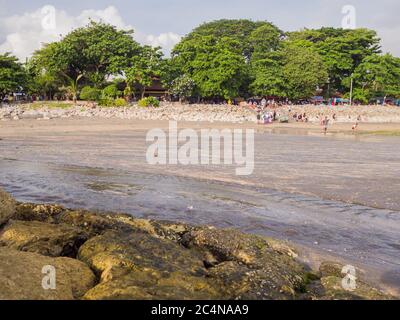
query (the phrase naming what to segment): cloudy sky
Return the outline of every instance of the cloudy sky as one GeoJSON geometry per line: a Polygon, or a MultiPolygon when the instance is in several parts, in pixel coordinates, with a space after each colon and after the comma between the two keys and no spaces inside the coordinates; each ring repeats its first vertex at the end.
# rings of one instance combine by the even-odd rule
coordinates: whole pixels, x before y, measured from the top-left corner
{"type": "Polygon", "coordinates": [[[282,29],[288,31],[306,27],[311,28],[326,26],[340,27],[347,14],[342,12],[344,6],[349,5],[355,7],[356,26],[376,29],[382,39],[383,51],[389,51],[400,56],[399,36],[400,32],[400,0],[390,0],[271,0],[145,0],[52,0],[0,0],[0,53],[10,51],[23,60],[44,43],[55,41],[73,29],[86,24],[89,18],[108,22],[120,28],[134,29],[136,38],[139,42],[163,47],[166,54],[178,42],[181,36],[186,34],[202,22],[225,18],[247,18],[255,20],[267,20],[273,22],[282,29]]]}

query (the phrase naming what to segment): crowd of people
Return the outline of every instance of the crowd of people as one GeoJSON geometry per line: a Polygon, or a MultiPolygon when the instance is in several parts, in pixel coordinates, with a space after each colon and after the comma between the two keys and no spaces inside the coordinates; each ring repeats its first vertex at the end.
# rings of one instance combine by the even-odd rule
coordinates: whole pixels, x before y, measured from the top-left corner
{"type": "MultiPolygon", "coordinates": [[[[310,119],[306,112],[292,112],[292,105],[286,101],[267,100],[267,98],[262,98],[261,100],[251,99],[247,101],[247,105],[257,113],[257,120],[258,124],[263,125],[271,124],[277,121],[282,122],[290,122],[290,119],[295,122],[309,123],[310,119]],[[288,116],[286,116],[286,110],[284,115],[279,114],[279,110],[282,110],[281,106],[287,106],[287,112],[288,116]]],[[[319,113],[318,117],[323,134],[327,134],[330,125],[338,121],[336,113],[329,116],[319,113]]],[[[353,132],[357,131],[359,124],[362,120],[360,114],[352,127],[353,132]]]]}
{"type": "Polygon", "coordinates": [[[280,116],[275,109],[278,105],[275,100],[268,100],[264,98],[263,98],[259,104],[256,100],[250,100],[248,103],[251,107],[255,109],[257,113],[257,116],[258,124],[268,124],[272,123],[276,121],[280,118],[280,116]]]}

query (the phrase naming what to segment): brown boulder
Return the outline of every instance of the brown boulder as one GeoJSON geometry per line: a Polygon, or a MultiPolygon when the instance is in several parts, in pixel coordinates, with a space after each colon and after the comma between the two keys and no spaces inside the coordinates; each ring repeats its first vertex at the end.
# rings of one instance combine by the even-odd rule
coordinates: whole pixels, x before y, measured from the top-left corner
{"type": "Polygon", "coordinates": [[[136,231],[125,233],[112,231],[89,240],[81,248],[78,256],[80,260],[88,264],[101,277],[101,283],[86,294],[85,299],[210,299],[223,297],[215,283],[206,278],[207,271],[204,267],[201,255],[194,251],[189,250],[171,241],[157,238],[140,231],[136,231]]]}
{"type": "Polygon", "coordinates": [[[0,245],[6,246],[13,249],[23,251],[36,253],[47,256],[56,257],[61,256],[75,258],[80,246],[88,239],[88,235],[82,230],[63,224],[56,224],[58,225],[34,221],[29,222],[21,221],[10,221],[0,233],[0,245]]]}
{"type": "Polygon", "coordinates": [[[79,299],[91,288],[95,285],[96,278],[91,270],[83,263],[77,260],[66,258],[52,258],[43,256],[33,253],[22,252],[7,248],[0,248],[0,300],[66,300],[79,299]],[[50,265],[56,269],[56,286],[55,290],[50,289],[48,290],[44,289],[42,285],[43,279],[45,276],[43,268],[50,265]]]}
{"type": "Polygon", "coordinates": [[[15,213],[15,209],[16,205],[14,199],[7,193],[0,188],[0,225],[7,223],[7,221],[11,218],[12,218],[15,213]]]}
{"type": "Polygon", "coordinates": [[[55,217],[60,214],[66,210],[64,207],[57,205],[43,205],[27,203],[19,203],[16,208],[16,212],[13,218],[14,220],[31,221],[36,221],[52,223],[55,222],[55,217]]]}

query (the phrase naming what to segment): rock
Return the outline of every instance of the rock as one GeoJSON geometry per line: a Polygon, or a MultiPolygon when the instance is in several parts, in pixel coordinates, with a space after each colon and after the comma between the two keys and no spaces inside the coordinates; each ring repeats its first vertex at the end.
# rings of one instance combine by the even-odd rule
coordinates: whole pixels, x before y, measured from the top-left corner
{"type": "Polygon", "coordinates": [[[183,236],[190,231],[193,231],[199,228],[191,226],[185,224],[166,221],[159,221],[142,219],[138,219],[133,217],[129,215],[123,215],[119,214],[117,215],[109,215],[108,218],[130,226],[131,227],[148,233],[153,236],[158,238],[171,240],[177,242],[181,242],[183,236]]]}
{"type": "Polygon", "coordinates": [[[83,210],[69,210],[57,205],[47,205],[25,204],[18,204],[14,218],[15,220],[28,221],[37,221],[55,224],[63,224],[79,228],[84,230],[92,237],[100,234],[105,231],[112,229],[130,229],[130,226],[112,217],[105,214],[97,214],[83,210]]]}
{"type": "Polygon", "coordinates": [[[79,261],[68,258],[54,258],[46,257],[33,253],[22,252],[7,248],[0,248],[0,300],[66,300],[79,299],[91,288],[95,285],[96,278],[93,273],[86,265],[79,261]],[[56,290],[47,290],[43,289],[42,284],[43,278],[47,275],[42,273],[44,266],[51,266],[55,267],[56,273],[56,290]]]}
{"type": "Polygon", "coordinates": [[[158,271],[146,272],[140,270],[134,273],[130,273],[114,280],[102,283],[87,292],[83,299],[92,300],[210,300],[214,299],[222,300],[221,295],[217,287],[208,279],[191,276],[183,273],[175,272],[166,275],[162,272],[158,271]]]}
{"type": "MultiPolygon", "coordinates": [[[[108,213],[98,214],[82,210],[69,210],[59,206],[45,205],[19,204],[11,221],[0,234],[0,243],[20,250],[32,251],[48,255],[62,255],[66,252],[75,252],[80,247],[77,258],[87,265],[96,273],[99,283],[93,287],[87,286],[72,296],[91,300],[98,299],[193,299],[204,300],[211,299],[220,300],[251,299],[385,299],[389,297],[357,279],[358,288],[353,292],[345,291],[340,283],[345,275],[341,275],[342,266],[334,262],[322,262],[319,272],[312,272],[296,260],[297,252],[284,242],[264,237],[244,234],[236,230],[222,230],[210,227],[197,227],[171,222],[136,219],[129,215],[108,213]],[[86,242],[80,246],[88,238],[86,242]]],[[[40,299],[59,299],[60,295],[40,296],[40,299]]],[[[7,294],[20,294],[15,285],[7,294]]],[[[13,250],[8,247],[0,250],[13,250]]],[[[22,267],[18,265],[25,277],[22,267]]]]}
{"type": "Polygon", "coordinates": [[[265,238],[257,236],[243,234],[235,230],[220,230],[212,228],[204,228],[184,234],[182,243],[189,248],[205,251],[210,251],[220,264],[209,270],[211,277],[217,281],[221,281],[229,297],[235,299],[292,299],[303,290],[307,283],[307,274],[303,266],[293,258],[294,251],[277,241],[272,244],[265,238]]]}
{"type": "Polygon", "coordinates": [[[341,273],[344,265],[336,262],[323,262],[320,267],[319,272],[320,278],[315,278],[311,280],[307,287],[305,295],[301,297],[305,299],[322,300],[392,300],[393,297],[384,293],[377,289],[365,283],[362,279],[358,278],[351,279],[355,285],[355,289],[353,290],[349,287],[345,288],[344,284],[349,283],[342,283],[346,275],[341,273]]]}
{"type": "Polygon", "coordinates": [[[321,263],[319,270],[322,277],[334,276],[337,277],[344,277],[344,275],[342,273],[343,265],[335,262],[331,262],[327,261],[321,263]]]}
{"type": "MultiPolygon", "coordinates": [[[[230,300],[282,300],[295,299],[303,283],[303,277],[297,279],[293,278],[293,281],[289,278],[282,277],[272,268],[268,266],[258,269],[252,269],[245,265],[232,261],[224,262],[211,269],[209,277],[213,279],[223,288],[230,300]]],[[[280,266],[283,272],[287,274],[288,267],[280,266]]]]}
{"type": "Polygon", "coordinates": [[[88,232],[91,237],[102,233],[109,230],[141,230],[159,238],[168,239],[179,242],[185,233],[196,228],[188,225],[165,221],[158,221],[142,219],[138,219],[126,214],[97,214],[83,210],[68,210],[61,206],[53,205],[17,204],[16,213],[13,218],[14,220],[31,221],[37,221],[51,223],[61,223],[80,228],[88,232]]]}
{"type": "Polygon", "coordinates": [[[324,290],[323,296],[318,299],[335,300],[392,300],[394,297],[389,296],[359,280],[356,281],[356,290],[352,291],[345,290],[342,285],[343,277],[328,276],[321,278],[321,284],[324,290]]]}
{"type": "Polygon", "coordinates": [[[183,237],[182,244],[190,248],[195,247],[211,251],[220,262],[229,261],[237,261],[249,265],[258,265],[262,264],[266,253],[274,252],[286,257],[295,257],[296,255],[293,249],[281,242],[275,241],[270,241],[266,238],[254,235],[247,235],[235,230],[225,230],[208,227],[203,228],[198,228],[186,233],[183,237]]]}
{"type": "Polygon", "coordinates": [[[6,246],[10,248],[22,251],[37,253],[43,255],[53,257],[76,257],[78,250],[83,243],[88,239],[88,235],[84,231],[67,225],[59,224],[55,225],[36,221],[29,222],[19,221],[12,221],[0,232],[0,245],[6,246]]]}
{"type": "Polygon", "coordinates": [[[24,203],[22,204],[18,204],[16,208],[16,212],[13,218],[14,220],[31,221],[38,221],[52,223],[56,221],[55,217],[67,210],[61,206],[55,205],[40,205],[34,204],[24,203]]]}
{"type": "Polygon", "coordinates": [[[16,205],[15,202],[11,196],[0,188],[0,225],[2,225],[6,223],[15,213],[15,209],[16,205]]]}
{"type": "Polygon", "coordinates": [[[147,233],[139,231],[134,231],[126,233],[111,231],[90,240],[81,247],[78,257],[82,261],[88,264],[100,277],[101,283],[86,294],[85,299],[215,299],[223,297],[217,285],[206,277],[207,271],[204,267],[201,255],[194,251],[189,250],[171,241],[153,237],[147,233]]]}
{"type": "Polygon", "coordinates": [[[131,230],[130,226],[123,223],[104,214],[103,215],[91,213],[87,211],[82,210],[74,211],[67,210],[56,217],[58,223],[62,223],[66,224],[83,229],[90,234],[91,237],[101,234],[106,231],[111,230],[131,230]]]}

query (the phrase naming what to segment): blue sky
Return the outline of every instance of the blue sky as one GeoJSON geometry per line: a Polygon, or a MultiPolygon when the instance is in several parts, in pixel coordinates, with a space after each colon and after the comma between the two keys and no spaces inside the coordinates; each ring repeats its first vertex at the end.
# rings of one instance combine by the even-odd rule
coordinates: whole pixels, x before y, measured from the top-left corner
{"type": "Polygon", "coordinates": [[[22,58],[38,47],[44,42],[54,41],[59,34],[63,34],[76,27],[80,26],[91,14],[95,18],[102,19],[121,27],[130,27],[135,29],[137,40],[143,43],[161,45],[167,52],[179,40],[179,36],[185,35],[194,27],[205,21],[209,21],[223,18],[247,18],[255,20],[269,20],[284,30],[330,26],[340,27],[343,19],[342,9],[344,5],[353,5],[356,10],[357,27],[368,27],[377,30],[382,38],[385,51],[390,51],[400,56],[400,46],[398,40],[400,32],[400,0],[303,0],[282,0],[278,1],[264,0],[150,0],[143,1],[131,0],[88,0],[84,1],[68,0],[51,1],[33,0],[29,1],[15,0],[0,0],[0,51],[12,51],[22,58]],[[51,5],[55,7],[57,14],[57,27],[52,34],[39,29],[41,9],[46,5],[51,5]]]}

